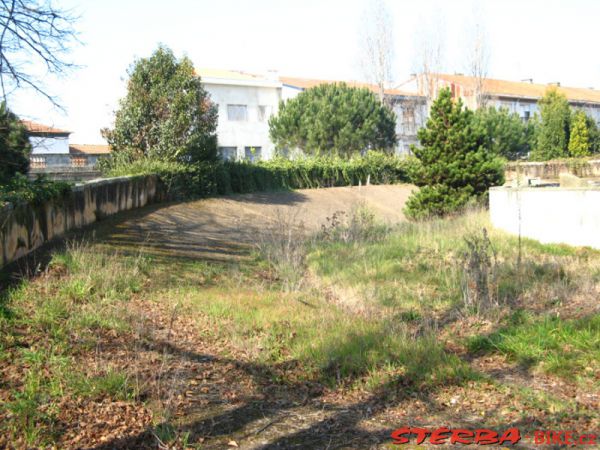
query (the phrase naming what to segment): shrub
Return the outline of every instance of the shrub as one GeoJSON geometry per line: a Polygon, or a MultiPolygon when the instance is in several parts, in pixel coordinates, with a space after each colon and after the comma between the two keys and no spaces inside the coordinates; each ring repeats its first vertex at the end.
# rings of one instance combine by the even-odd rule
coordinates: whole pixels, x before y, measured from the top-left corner
{"type": "Polygon", "coordinates": [[[463,108],[461,100],[454,102],[449,89],[443,89],[438,98],[432,105],[430,116],[425,127],[419,130],[418,135],[421,147],[413,147],[413,152],[422,164],[418,171],[418,178],[413,180],[421,189],[410,196],[405,211],[408,217],[418,219],[433,216],[444,216],[459,210],[472,200],[477,201],[482,199],[490,186],[503,184],[503,162],[485,146],[486,142],[485,132],[474,122],[472,112],[463,108]]]}
{"type": "Polygon", "coordinates": [[[68,195],[71,191],[71,185],[64,182],[57,182],[51,181],[43,177],[39,177],[31,182],[26,176],[21,174],[16,174],[7,184],[0,186],[0,206],[7,203],[17,204],[24,203],[30,203],[36,205],[52,199],[58,199],[68,195]]]}
{"type": "Polygon", "coordinates": [[[271,138],[278,148],[300,149],[307,155],[318,155],[350,157],[370,149],[392,149],[396,142],[395,126],[396,126],[395,114],[389,107],[382,105],[374,94],[366,88],[354,88],[342,83],[324,84],[308,89],[292,99],[280,104],[279,113],[269,120],[271,138]]]}

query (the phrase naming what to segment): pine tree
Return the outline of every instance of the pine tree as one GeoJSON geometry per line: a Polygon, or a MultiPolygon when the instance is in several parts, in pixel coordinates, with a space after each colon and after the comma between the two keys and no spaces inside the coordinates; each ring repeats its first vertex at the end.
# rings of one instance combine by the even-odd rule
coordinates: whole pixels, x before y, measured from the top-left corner
{"type": "Polygon", "coordinates": [[[27,131],[16,115],[9,110],[3,101],[0,105],[0,184],[6,184],[18,173],[24,174],[28,171],[29,165],[29,155],[31,151],[31,146],[28,138],[27,131]]]}
{"type": "Polygon", "coordinates": [[[586,115],[583,111],[578,111],[573,116],[571,124],[571,130],[568,148],[570,156],[577,157],[584,157],[590,155],[590,139],[586,115]]]}
{"type": "Polygon", "coordinates": [[[564,157],[567,155],[569,139],[570,112],[570,108],[566,97],[555,88],[552,88],[547,91],[542,99],[538,102],[540,111],[541,120],[537,134],[536,146],[531,153],[531,159],[540,161],[564,157]]]}
{"type": "Polygon", "coordinates": [[[433,216],[443,216],[457,211],[464,207],[469,201],[482,199],[490,186],[503,184],[503,162],[485,146],[486,141],[485,130],[475,122],[471,111],[463,108],[461,99],[454,102],[449,89],[443,89],[432,106],[426,126],[417,132],[421,147],[414,147],[413,152],[422,164],[419,176],[415,183],[422,187],[409,198],[405,212],[410,218],[417,219],[433,216]]]}
{"type": "Polygon", "coordinates": [[[278,114],[269,120],[270,134],[271,138],[279,150],[296,148],[302,150],[305,154],[348,157],[371,149],[392,151],[396,143],[396,120],[394,112],[388,107],[381,104],[376,95],[367,89],[351,87],[344,83],[334,83],[332,84],[322,84],[304,91],[294,98],[281,103],[278,114]]]}

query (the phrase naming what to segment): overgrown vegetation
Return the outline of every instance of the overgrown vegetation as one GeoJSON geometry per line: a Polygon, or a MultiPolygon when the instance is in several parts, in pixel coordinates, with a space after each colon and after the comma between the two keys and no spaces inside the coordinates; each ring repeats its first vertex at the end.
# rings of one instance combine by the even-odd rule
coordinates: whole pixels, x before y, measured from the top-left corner
{"type": "Polygon", "coordinates": [[[133,293],[139,292],[144,283],[144,272],[147,267],[144,257],[129,257],[92,251],[89,245],[73,243],[64,253],[55,255],[46,273],[36,283],[24,283],[2,293],[3,312],[0,316],[0,368],[3,374],[3,382],[14,386],[10,392],[3,391],[0,405],[1,433],[16,446],[46,446],[61,434],[59,415],[62,409],[82,398],[103,398],[115,400],[133,399],[137,394],[134,382],[121,367],[78,363],[78,354],[85,349],[92,349],[101,343],[101,335],[106,332],[123,332],[130,329],[131,323],[127,303],[133,293]],[[27,330],[26,337],[22,336],[19,330],[27,330]]]}
{"type": "Polygon", "coordinates": [[[528,430],[531,410],[537,419],[530,427],[556,427],[569,418],[580,429],[594,429],[600,417],[590,403],[546,386],[562,386],[594,393],[600,335],[595,293],[600,285],[599,252],[523,240],[520,260],[517,239],[489,229],[485,212],[475,211],[453,218],[385,226],[362,204],[352,209],[332,215],[314,235],[292,215],[269,219],[263,236],[257,236],[258,256],[232,263],[116,253],[111,240],[91,245],[71,244],[66,251],[56,253],[47,272],[6,292],[0,324],[0,370],[4,376],[0,391],[0,435],[18,447],[100,445],[99,436],[111,436],[113,444],[121,433],[132,433],[140,440],[124,441],[139,449],[161,442],[175,448],[212,444],[218,445],[264,433],[262,418],[272,412],[271,396],[277,405],[293,404],[293,417],[321,410],[320,397],[329,405],[346,405],[368,395],[367,406],[378,411],[378,421],[394,423],[399,407],[411,414],[426,414],[419,404],[462,418],[462,414],[486,414],[482,422],[491,427],[522,420],[528,430]],[[231,427],[219,424],[233,408],[244,413],[243,427],[258,420],[257,430],[232,439],[231,427]],[[518,384],[518,370],[526,371],[526,386],[518,384]],[[516,372],[510,378],[497,377],[497,370],[516,372]]]}

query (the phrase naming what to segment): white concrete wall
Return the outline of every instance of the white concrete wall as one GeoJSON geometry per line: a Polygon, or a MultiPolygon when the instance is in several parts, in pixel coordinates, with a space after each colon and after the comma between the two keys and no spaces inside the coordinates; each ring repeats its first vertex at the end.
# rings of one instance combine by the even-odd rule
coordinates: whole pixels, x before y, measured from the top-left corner
{"type": "Polygon", "coordinates": [[[50,137],[30,136],[29,140],[32,146],[32,155],[41,154],[69,154],[69,139],[67,136],[61,137],[50,137]]]}
{"type": "Polygon", "coordinates": [[[222,84],[210,83],[204,83],[204,87],[210,94],[212,101],[218,105],[219,111],[217,133],[219,147],[236,147],[238,159],[244,158],[244,147],[261,147],[262,159],[268,159],[273,155],[274,146],[269,137],[269,131],[268,120],[270,116],[277,113],[281,94],[281,87],[252,86],[229,84],[224,80],[222,84]],[[247,105],[247,121],[232,121],[228,120],[227,105],[247,105]],[[259,119],[259,106],[266,106],[267,114],[263,121],[259,119]]]}
{"type": "Polygon", "coordinates": [[[561,243],[577,246],[587,246],[600,249],[600,188],[517,188],[496,187],[490,189],[490,215],[492,224],[498,228],[514,234],[538,240],[543,243],[561,243]]]}

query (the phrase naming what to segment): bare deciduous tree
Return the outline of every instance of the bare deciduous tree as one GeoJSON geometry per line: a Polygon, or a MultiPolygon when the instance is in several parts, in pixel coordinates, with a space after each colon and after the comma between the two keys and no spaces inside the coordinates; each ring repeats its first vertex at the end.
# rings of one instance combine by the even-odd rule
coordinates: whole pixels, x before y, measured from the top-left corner
{"type": "Polygon", "coordinates": [[[45,88],[41,77],[36,74],[43,69],[47,74],[63,75],[75,65],[65,59],[73,43],[77,41],[77,34],[73,26],[76,19],[69,11],[55,8],[49,0],[0,0],[0,84],[4,101],[15,90],[21,88],[30,88],[47,99],[55,106],[59,106],[56,99],[45,88]]]}
{"type": "Polygon", "coordinates": [[[393,24],[390,12],[383,0],[369,0],[363,19],[362,27],[360,35],[361,53],[361,65],[365,75],[369,81],[377,85],[379,98],[382,103],[385,99],[385,88],[392,80],[392,69],[394,54],[393,31],[393,24]]]}
{"type": "Polygon", "coordinates": [[[429,105],[433,101],[436,91],[436,75],[442,71],[444,50],[444,37],[445,29],[443,21],[440,16],[432,16],[426,21],[422,19],[417,28],[416,45],[414,60],[415,68],[418,78],[419,89],[420,93],[426,97],[429,105]]]}
{"type": "Polygon", "coordinates": [[[485,32],[482,24],[477,22],[474,27],[471,38],[470,52],[468,66],[470,74],[473,78],[474,87],[475,107],[478,108],[486,107],[487,97],[485,89],[485,80],[488,76],[489,60],[489,49],[485,32]]]}

